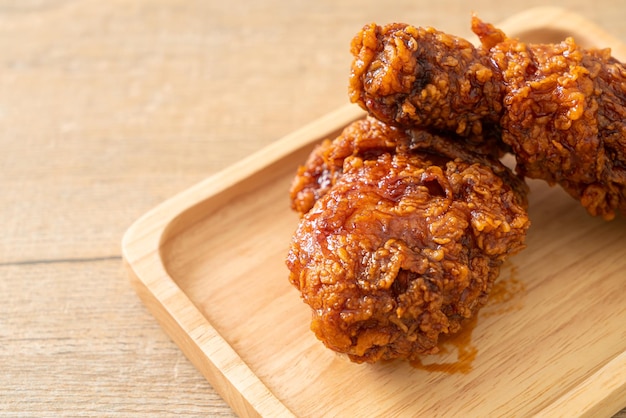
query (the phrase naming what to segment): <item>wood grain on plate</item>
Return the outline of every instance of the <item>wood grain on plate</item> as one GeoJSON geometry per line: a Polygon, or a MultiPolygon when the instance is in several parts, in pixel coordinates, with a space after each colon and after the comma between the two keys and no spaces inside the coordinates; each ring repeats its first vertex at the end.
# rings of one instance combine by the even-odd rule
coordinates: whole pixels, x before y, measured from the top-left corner
{"type": "MultiPolygon", "coordinates": [[[[624,406],[626,395],[626,309],[623,298],[626,288],[626,222],[623,217],[611,222],[589,217],[581,206],[559,190],[531,180],[530,213],[533,224],[527,240],[528,248],[506,264],[490,302],[468,328],[457,337],[444,341],[442,353],[424,358],[422,367],[413,367],[403,361],[360,366],[324,348],[309,330],[309,309],[288,282],[284,259],[298,217],[290,211],[287,190],[296,168],[321,139],[335,136],[345,125],[364,114],[356,106],[348,105],[280,140],[243,161],[170,199],[142,217],[126,233],[123,244],[124,256],[137,292],[171,337],[238,414],[248,416],[395,416],[443,415],[447,416],[610,415],[624,406]]],[[[513,18],[500,25],[507,33],[549,38],[570,34],[592,46],[594,38],[609,42],[617,56],[625,56],[623,46],[580,17],[557,9],[540,9],[513,18]]]]}

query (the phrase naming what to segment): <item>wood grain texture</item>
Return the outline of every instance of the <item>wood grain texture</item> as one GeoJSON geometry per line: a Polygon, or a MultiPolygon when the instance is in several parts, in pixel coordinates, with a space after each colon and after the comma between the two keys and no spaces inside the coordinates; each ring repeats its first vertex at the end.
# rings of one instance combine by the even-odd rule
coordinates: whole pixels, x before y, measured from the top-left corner
{"type": "MultiPolygon", "coordinates": [[[[351,37],[365,22],[399,20],[421,25],[432,25],[459,35],[469,35],[469,14],[474,9],[485,19],[497,23],[511,14],[545,3],[537,0],[523,2],[480,0],[469,3],[449,0],[433,1],[252,1],[94,0],[5,0],[0,3],[0,223],[0,372],[0,416],[133,416],[234,416],[232,411],[164,333],[134,293],[122,268],[120,240],[128,225],[155,205],[346,102],[347,46],[351,37]]],[[[586,1],[574,0],[552,2],[578,11],[620,39],[626,40],[622,6],[610,0],[586,1]]]]}

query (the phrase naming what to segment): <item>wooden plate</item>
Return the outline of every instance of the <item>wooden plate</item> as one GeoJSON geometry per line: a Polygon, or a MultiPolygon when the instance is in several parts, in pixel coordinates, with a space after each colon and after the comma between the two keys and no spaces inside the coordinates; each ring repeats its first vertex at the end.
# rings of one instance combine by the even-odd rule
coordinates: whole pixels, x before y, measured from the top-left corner
{"type": "MultiPolygon", "coordinates": [[[[445,416],[610,415],[626,405],[626,221],[622,218],[609,222],[587,216],[582,207],[557,188],[551,188],[540,182],[531,182],[530,213],[533,224],[527,240],[528,248],[506,264],[488,305],[462,334],[443,343],[443,353],[425,358],[422,367],[413,367],[403,361],[360,366],[324,348],[309,330],[310,309],[301,302],[298,292],[288,284],[284,258],[298,218],[289,208],[287,189],[296,169],[317,142],[326,137],[334,137],[344,126],[364,114],[351,104],[324,117],[156,207],[133,224],[123,238],[124,257],[137,292],[165,330],[240,416],[445,416]]],[[[610,45],[617,56],[626,57],[623,46],[581,17],[561,10],[542,8],[515,17],[500,25],[507,33],[550,42],[570,34],[589,44],[610,45]]]]}

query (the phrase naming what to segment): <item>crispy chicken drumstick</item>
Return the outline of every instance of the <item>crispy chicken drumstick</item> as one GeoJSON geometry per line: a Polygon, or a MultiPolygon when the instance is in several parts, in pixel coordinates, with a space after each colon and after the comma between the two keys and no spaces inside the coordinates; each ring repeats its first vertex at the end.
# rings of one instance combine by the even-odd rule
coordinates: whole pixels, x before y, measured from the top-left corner
{"type": "Polygon", "coordinates": [[[506,37],[500,30],[473,17],[472,28],[483,44],[477,48],[467,41],[430,28],[419,28],[402,24],[384,26],[368,25],[353,39],[352,50],[354,57],[350,82],[350,100],[358,103],[378,119],[403,128],[419,128],[471,137],[477,142],[493,141],[493,137],[501,137],[500,149],[505,152],[509,147],[516,156],[518,172],[523,175],[559,184],[572,196],[580,201],[591,215],[612,219],[618,211],[626,214],[626,70],[623,64],[611,57],[610,50],[582,49],[571,38],[554,45],[528,44],[506,37]]]}
{"type": "Polygon", "coordinates": [[[415,359],[424,354],[436,352],[439,335],[457,332],[463,320],[472,316],[485,302],[503,261],[522,248],[529,223],[526,211],[526,185],[495,159],[461,145],[462,141],[454,141],[422,131],[402,131],[370,117],[350,124],[335,141],[326,141],[314,150],[306,164],[299,171],[291,188],[292,206],[303,215],[287,256],[291,283],[299,289],[305,302],[310,305],[313,317],[311,327],[319,339],[332,350],[347,354],[355,362],[372,362],[382,359],[415,359]]]}

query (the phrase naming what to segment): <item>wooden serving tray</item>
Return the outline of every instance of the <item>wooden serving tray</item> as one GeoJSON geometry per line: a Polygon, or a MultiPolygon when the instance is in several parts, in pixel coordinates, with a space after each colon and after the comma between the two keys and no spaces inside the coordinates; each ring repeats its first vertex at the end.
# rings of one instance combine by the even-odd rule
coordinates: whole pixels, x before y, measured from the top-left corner
{"type": "MultiPolygon", "coordinates": [[[[287,190],[297,167],[321,139],[334,136],[346,125],[364,114],[356,106],[348,105],[311,124],[156,207],[132,225],[123,238],[124,257],[137,292],[165,330],[240,416],[386,416],[608,416],[626,405],[626,221],[623,217],[610,222],[587,216],[583,208],[557,188],[551,188],[540,182],[531,182],[530,215],[533,223],[527,240],[528,248],[505,265],[489,303],[460,335],[443,342],[442,354],[425,357],[420,368],[401,361],[359,366],[325,348],[309,330],[310,312],[288,280],[284,260],[298,217],[290,211],[287,190]]],[[[569,34],[586,45],[611,46],[618,57],[626,57],[624,46],[581,17],[561,10],[542,8],[518,15],[500,25],[507,33],[536,41],[556,41],[569,34]]]]}

